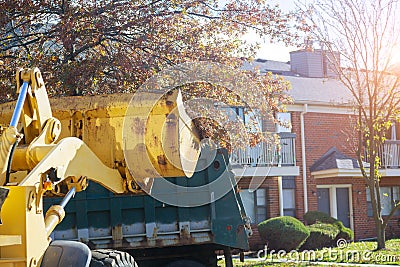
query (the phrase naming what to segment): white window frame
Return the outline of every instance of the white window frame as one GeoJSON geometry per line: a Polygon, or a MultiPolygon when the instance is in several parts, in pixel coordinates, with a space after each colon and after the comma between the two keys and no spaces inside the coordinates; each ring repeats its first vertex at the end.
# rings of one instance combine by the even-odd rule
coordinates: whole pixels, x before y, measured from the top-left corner
{"type": "MultiPolygon", "coordinates": [[[[267,200],[268,193],[267,188],[258,188],[258,189],[251,192],[249,190],[250,189],[241,189],[241,191],[249,191],[252,195],[253,198],[252,213],[254,216],[253,220],[250,222],[253,224],[257,224],[267,219],[268,219],[268,198],[267,200]],[[264,190],[265,194],[265,204],[261,205],[260,206],[257,200],[257,191],[259,191],[260,190],[264,190]],[[259,218],[258,211],[259,208],[264,208],[265,210],[266,217],[261,219],[259,218]]],[[[244,202],[244,207],[248,206],[247,205],[246,206],[244,202]]]]}
{"type": "Polygon", "coordinates": [[[283,127],[285,126],[278,124],[280,123],[276,123],[276,132],[279,133],[283,132],[287,132],[291,133],[292,132],[292,128],[291,121],[292,123],[291,117],[291,113],[289,112],[277,112],[276,115],[277,120],[282,122],[284,123],[288,123],[289,125],[289,127],[283,127]]]}

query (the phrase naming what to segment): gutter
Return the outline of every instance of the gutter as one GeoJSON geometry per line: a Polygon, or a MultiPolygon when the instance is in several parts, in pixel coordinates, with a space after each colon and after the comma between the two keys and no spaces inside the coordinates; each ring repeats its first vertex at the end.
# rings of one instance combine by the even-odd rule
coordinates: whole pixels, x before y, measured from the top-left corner
{"type": "Polygon", "coordinates": [[[304,212],[305,214],[308,210],[308,200],[307,179],[307,167],[306,160],[305,145],[305,141],[304,120],[304,116],[308,111],[308,106],[309,105],[305,104],[303,106],[303,110],[300,114],[300,118],[301,136],[301,143],[302,163],[303,184],[304,200],[304,212]]]}

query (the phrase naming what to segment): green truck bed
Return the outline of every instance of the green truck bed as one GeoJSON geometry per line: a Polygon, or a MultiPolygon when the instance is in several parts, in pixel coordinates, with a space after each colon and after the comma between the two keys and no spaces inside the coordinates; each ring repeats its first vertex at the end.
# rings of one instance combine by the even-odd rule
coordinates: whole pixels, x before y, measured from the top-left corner
{"type": "MultiPolygon", "coordinates": [[[[86,191],[77,193],[66,207],[66,217],[52,234],[53,240],[76,240],[86,243],[92,249],[110,248],[126,251],[135,256],[140,266],[163,266],[173,259],[195,259],[205,266],[216,266],[216,251],[235,249],[248,250],[246,217],[240,197],[236,189],[236,184],[233,174],[229,169],[228,156],[225,150],[217,150],[216,154],[203,152],[198,163],[198,170],[192,178],[180,177],[164,179],[159,178],[154,180],[154,197],[149,195],[115,195],[92,181],[86,191]],[[181,206],[175,206],[167,203],[181,203],[181,206]]],[[[46,210],[50,205],[60,203],[60,198],[45,198],[44,205],[46,210]]]]}

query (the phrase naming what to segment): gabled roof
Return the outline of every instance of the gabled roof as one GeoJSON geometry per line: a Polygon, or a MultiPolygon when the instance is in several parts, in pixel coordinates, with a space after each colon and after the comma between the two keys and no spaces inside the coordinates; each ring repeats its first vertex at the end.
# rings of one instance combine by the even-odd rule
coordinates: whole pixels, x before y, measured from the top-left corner
{"type": "Polygon", "coordinates": [[[246,70],[252,70],[257,69],[259,70],[261,74],[266,74],[264,73],[270,72],[283,75],[284,74],[290,74],[290,64],[287,62],[283,62],[271,60],[261,59],[257,59],[250,62],[246,61],[243,64],[242,68],[246,70]]]}
{"type": "Polygon", "coordinates": [[[310,168],[311,172],[327,170],[332,169],[354,169],[359,168],[359,166],[357,160],[348,156],[345,155],[339,151],[336,147],[332,147],[313,164],[310,168]]]}
{"type": "Polygon", "coordinates": [[[283,75],[285,80],[287,80],[292,84],[292,88],[289,92],[293,99],[295,103],[311,103],[318,104],[341,105],[349,105],[354,102],[354,98],[351,94],[349,90],[338,80],[333,78],[313,78],[303,77],[289,76],[283,75]]]}
{"type": "Polygon", "coordinates": [[[293,87],[288,93],[293,99],[295,104],[311,104],[326,105],[330,106],[335,105],[352,106],[351,103],[355,101],[349,90],[338,80],[334,78],[315,78],[303,77],[298,74],[291,71],[289,62],[283,62],[261,59],[257,59],[250,62],[244,62],[242,68],[246,70],[251,70],[258,69],[262,75],[269,72],[283,76],[285,80],[289,81],[293,87]]]}

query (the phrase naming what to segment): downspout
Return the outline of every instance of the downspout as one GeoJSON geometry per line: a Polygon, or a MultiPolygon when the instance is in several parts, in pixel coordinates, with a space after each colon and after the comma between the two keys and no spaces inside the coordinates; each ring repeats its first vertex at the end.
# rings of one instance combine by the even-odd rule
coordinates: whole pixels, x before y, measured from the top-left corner
{"type": "Polygon", "coordinates": [[[303,185],[304,197],[304,212],[305,214],[308,210],[308,201],[307,182],[307,166],[306,161],[305,142],[304,119],[304,115],[308,112],[308,105],[304,103],[303,110],[300,114],[301,137],[301,143],[302,163],[303,185]]]}
{"type": "Polygon", "coordinates": [[[280,216],[284,216],[284,212],[283,201],[284,201],[283,196],[283,189],[282,180],[282,176],[278,176],[278,186],[279,202],[279,209],[280,213],[279,211],[280,216]]]}

